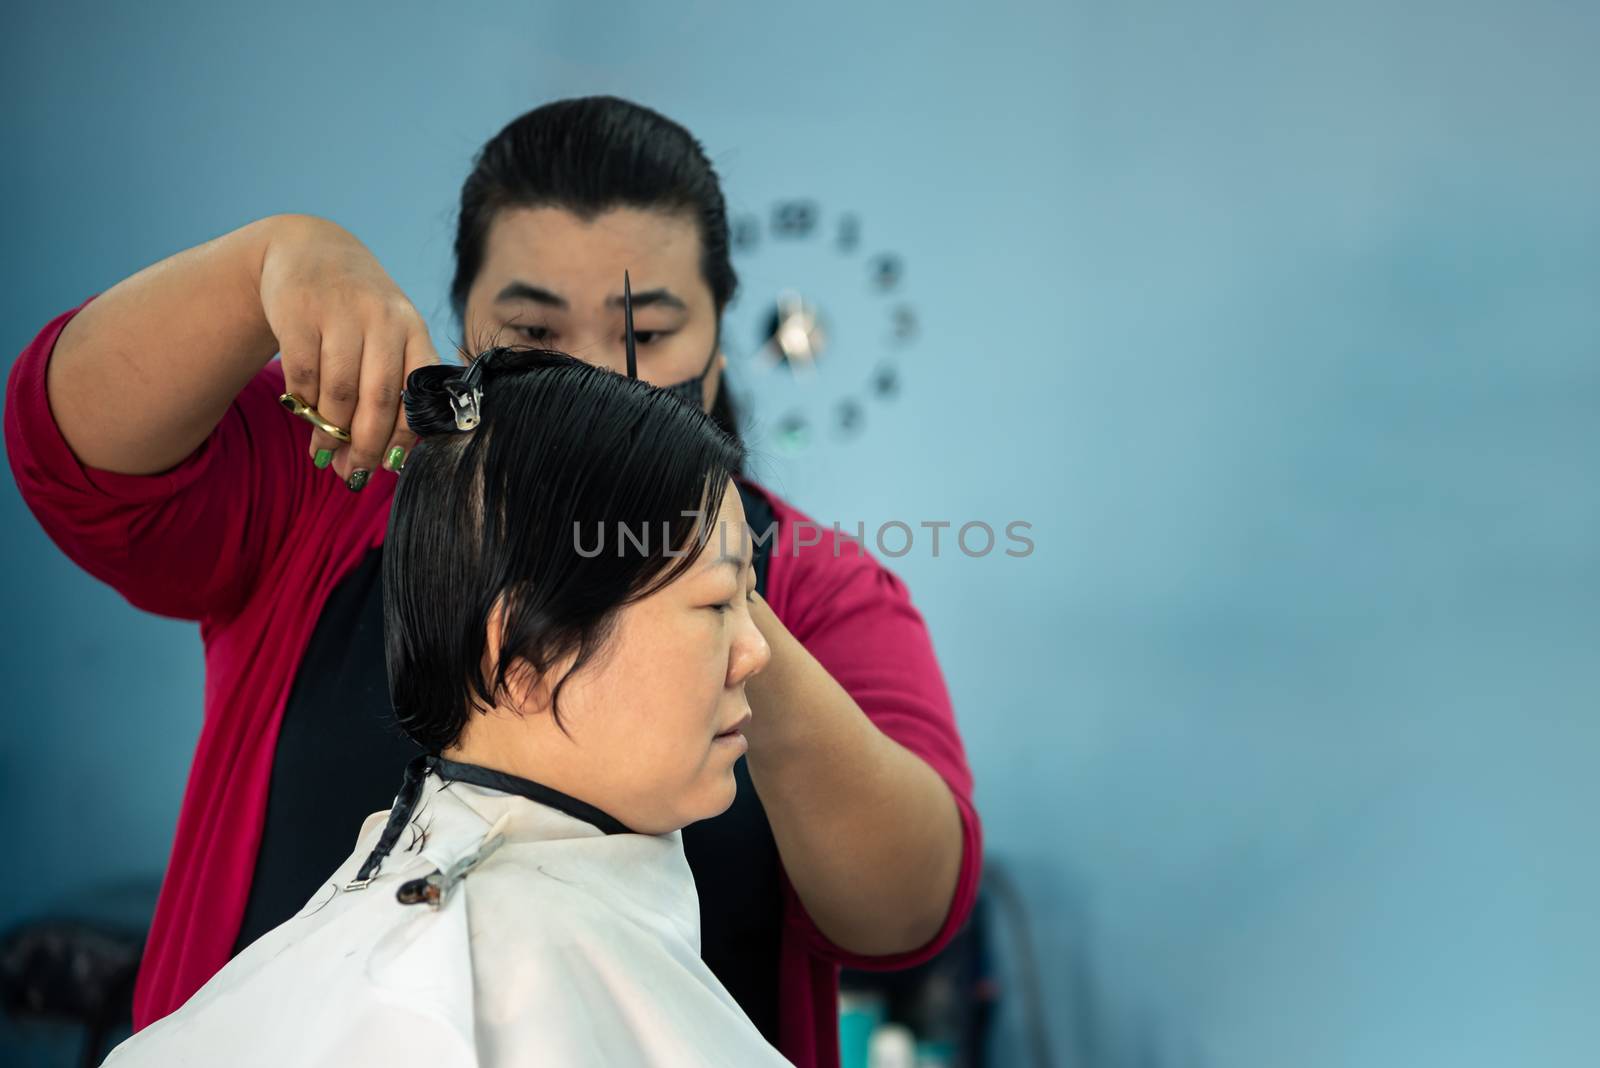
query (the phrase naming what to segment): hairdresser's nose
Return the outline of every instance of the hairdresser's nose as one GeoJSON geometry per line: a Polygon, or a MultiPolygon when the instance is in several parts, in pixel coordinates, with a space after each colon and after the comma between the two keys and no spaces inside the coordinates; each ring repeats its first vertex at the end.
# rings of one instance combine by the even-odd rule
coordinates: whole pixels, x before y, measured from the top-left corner
{"type": "Polygon", "coordinates": [[[739,685],[764,669],[770,661],[771,649],[752,617],[747,612],[740,613],[741,619],[738,632],[731,645],[728,683],[730,687],[739,685]]]}

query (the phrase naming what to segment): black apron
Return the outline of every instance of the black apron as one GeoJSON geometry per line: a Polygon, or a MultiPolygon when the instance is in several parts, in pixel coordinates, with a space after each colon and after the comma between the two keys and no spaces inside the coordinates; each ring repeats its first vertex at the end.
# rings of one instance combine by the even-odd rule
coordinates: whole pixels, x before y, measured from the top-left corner
{"type": "MultiPolygon", "coordinates": [[[[396,725],[389,694],[384,649],[380,547],[370,551],[330,594],[296,673],[276,745],[263,835],[236,952],[294,915],[349,855],[364,817],[390,807],[406,764],[421,751],[396,725]]],[[[772,1045],[778,1040],[778,976],[782,905],[779,859],[770,826],[742,757],[736,764],[737,798],[724,814],[683,828],[683,842],[701,901],[702,958],[772,1045]]],[[[761,535],[775,519],[764,498],[737,482],[750,528],[761,535]]],[[[771,539],[754,545],[757,590],[765,596],[771,539]]]]}

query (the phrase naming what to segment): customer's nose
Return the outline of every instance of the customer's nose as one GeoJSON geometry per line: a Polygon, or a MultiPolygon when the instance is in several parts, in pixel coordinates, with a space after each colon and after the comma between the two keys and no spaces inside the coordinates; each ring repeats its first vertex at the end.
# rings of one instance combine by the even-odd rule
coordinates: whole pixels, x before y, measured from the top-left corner
{"type": "Polygon", "coordinates": [[[732,645],[730,658],[729,685],[738,685],[763,670],[770,663],[771,651],[769,644],[753,620],[746,614],[732,645]]]}

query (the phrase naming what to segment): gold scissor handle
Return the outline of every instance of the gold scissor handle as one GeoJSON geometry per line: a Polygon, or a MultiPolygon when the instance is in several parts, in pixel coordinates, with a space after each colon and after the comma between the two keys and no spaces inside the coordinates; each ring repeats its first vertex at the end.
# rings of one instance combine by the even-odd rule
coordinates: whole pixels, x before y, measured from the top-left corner
{"type": "Polygon", "coordinates": [[[292,414],[306,420],[325,433],[344,443],[350,443],[352,439],[349,432],[333,424],[296,394],[292,392],[286,392],[280,396],[279,401],[292,414]]]}

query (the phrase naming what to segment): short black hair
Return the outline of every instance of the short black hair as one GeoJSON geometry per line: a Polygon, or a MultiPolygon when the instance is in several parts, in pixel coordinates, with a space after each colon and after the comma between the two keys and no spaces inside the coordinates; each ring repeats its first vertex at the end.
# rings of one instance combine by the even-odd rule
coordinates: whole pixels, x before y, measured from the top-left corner
{"type": "MultiPolygon", "coordinates": [[[[402,729],[426,751],[437,753],[457,742],[472,710],[497,705],[515,661],[521,659],[540,677],[575,652],[574,672],[603,651],[619,609],[667,585],[693,563],[710,534],[725,488],[744,460],[743,446],[717,426],[705,412],[658,387],[547,349],[495,348],[477,356],[482,387],[479,424],[467,432],[425,433],[407,457],[395,492],[383,556],[385,646],[391,696],[402,729]],[[490,612],[504,598],[501,656],[491,679],[482,672],[490,612]],[[603,552],[591,552],[598,535],[622,528],[647,539],[642,548],[628,539],[607,535],[603,552]]],[[[551,690],[556,699],[570,672],[551,690]]]]}

